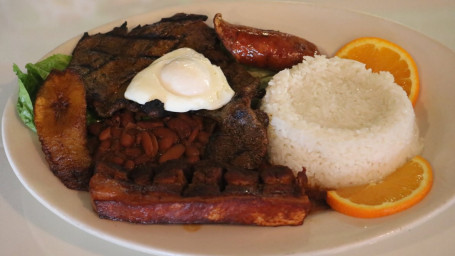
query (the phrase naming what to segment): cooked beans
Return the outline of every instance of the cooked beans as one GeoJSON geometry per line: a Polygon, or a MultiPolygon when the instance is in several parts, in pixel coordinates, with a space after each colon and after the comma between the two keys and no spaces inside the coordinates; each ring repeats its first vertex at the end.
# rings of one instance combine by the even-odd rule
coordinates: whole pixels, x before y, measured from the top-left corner
{"type": "Polygon", "coordinates": [[[205,146],[209,141],[213,125],[208,121],[204,121],[202,117],[197,116],[186,113],[181,113],[161,119],[145,120],[136,120],[139,115],[129,111],[124,111],[101,123],[96,123],[88,127],[90,134],[97,136],[99,143],[95,153],[95,158],[111,162],[124,167],[127,170],[133,170],[136,166],[148,163],[162,163],[170,160],[183,158],[192,163],[199,161],[203,156],[205,146]],[[203,125],[208,122],[207,128],[203,125]]]}

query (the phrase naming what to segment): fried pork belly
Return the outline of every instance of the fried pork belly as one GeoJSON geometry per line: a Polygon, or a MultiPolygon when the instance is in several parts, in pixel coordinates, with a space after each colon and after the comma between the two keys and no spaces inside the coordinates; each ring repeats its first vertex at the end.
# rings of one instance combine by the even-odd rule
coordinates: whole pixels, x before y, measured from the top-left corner
{"type": "Polygon", "coordinates": [[[167,162],[159,166],[144,167],[128,172],[118,166],[101,162],[97,164],[95,173],[90,183],[90,190],[93,207],[101,218],[135,223],[152,224],[228,224],[267,226],[301,225],[310,210],[310,202],[303,189],[307,180],[303,171],[296,178],[292,171],[286,167],[280,166],[265,166],[255,170],[250,170],[229,166],[211,161],[203,161],[193,164],[178,160],[167,162]]]}

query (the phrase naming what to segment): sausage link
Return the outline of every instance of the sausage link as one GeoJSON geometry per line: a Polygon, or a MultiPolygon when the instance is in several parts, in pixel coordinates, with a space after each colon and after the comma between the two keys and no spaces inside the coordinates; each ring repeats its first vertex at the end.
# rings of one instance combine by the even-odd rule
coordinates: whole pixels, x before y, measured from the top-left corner
{"type": "Polygon", "coordinates": [[[266,30],[239,25],[234,25],[223,20],[221,14],[217,13],[213,20],[216,33],[223,43],[226,48],[234,57],[239,63],[275,70],[281,70],[292,66],[301,62],[304,56],[313,56],[318,52],[318,48],[312,43],[302,38],[289,34],[273,30],[266,30]]]}

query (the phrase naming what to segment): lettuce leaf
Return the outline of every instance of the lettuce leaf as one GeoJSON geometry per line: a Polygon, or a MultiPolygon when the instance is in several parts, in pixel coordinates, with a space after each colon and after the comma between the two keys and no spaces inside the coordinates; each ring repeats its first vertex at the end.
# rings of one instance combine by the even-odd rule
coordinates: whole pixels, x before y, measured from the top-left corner
{"type": "Polygon", "coordinates": [[[13,70],[16,74],[18,78],[18,85],[19,89],[18,96],[18,100],[16,105],[16,109],[23,123],[33,131],[36,132],[36,128],[33,119],[34,118],[33,107],[37,93],[44,81],[53,69],[64,70],[68,65],[71,59],[71,56],[60,54],[56,54],[34,64],[30,63],[26,64],[25,68],[28,69],[26,73],[22,72],[16,64],[13,64],[13,70]]]}

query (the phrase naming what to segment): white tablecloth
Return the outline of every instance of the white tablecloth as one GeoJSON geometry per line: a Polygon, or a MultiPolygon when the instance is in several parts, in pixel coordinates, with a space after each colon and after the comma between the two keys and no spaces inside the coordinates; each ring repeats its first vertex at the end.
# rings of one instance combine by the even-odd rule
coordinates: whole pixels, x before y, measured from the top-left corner
{"type": "MultiPolygon", "coordinates": [[[[166,6],[196,2],[188,0],[174,1],[110,0],[0,0],[0,114],[3,111],[7,98],[17,90],[15,76],[12,70],[12,64],[16,63],[22,68],[27,62],[34,62],[63,42],[88,30],[110,21],[154,10],[166,6]]],[[[93,236],[67,223],[45,208],[26,191],[14,174],[7,160],[2,146],[0,156],[0,255],[76,255],[80,256],[95,255],[142,255],[144,254],[115,245],[93,236]]],[[[405,0],[401,1],[391,0],[376,1],[372,0],[312,0],[316,4],[356,10],[382,17],[401,23],[436,40],[455,51],[455,0],[405,0]]],[[[454,255],[455,245],[455,205],[428,222],[398,235],[373,244],[345,252],[339,255],[454,255]]]]}

